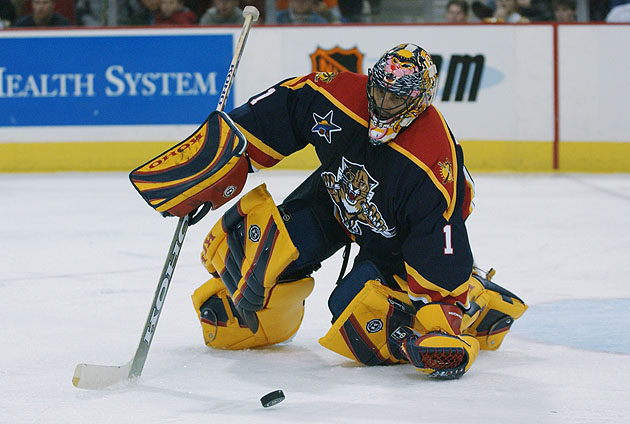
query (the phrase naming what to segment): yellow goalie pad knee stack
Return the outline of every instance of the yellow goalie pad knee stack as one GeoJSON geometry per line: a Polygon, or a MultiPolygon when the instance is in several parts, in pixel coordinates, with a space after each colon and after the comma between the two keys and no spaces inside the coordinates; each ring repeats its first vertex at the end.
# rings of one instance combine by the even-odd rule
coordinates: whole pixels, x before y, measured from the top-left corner
{"type": "MultiPolygon", "coordinates": [[[[242,290],[250,285],[250,279],[255,278],[257,284],[262,284],[264,291],[263,299],[267,300],[279,277],[289,264],[298,258],[299,254],[290,237],[278,209],[263,183],[242,197],[236,205],[229,209],[214,226],[205,240],[201,260],[208,271],[216,277],[220,275],[231,293],[232,299],[238,302],[244,294],[242,290]],[[227,269],[226,263],[231,263],[232,268],[227,269]],[[230,241],[234,242],[230,249],[230,241]]],[[[257,305],[263,308],[264,304],[257,305]]]]}
{"type": "Polygon", "coordinates": [[[413,327],[414,321],[414,310],[406,293],[391,289],[376,281],[370,280],[345,309],[327,333],[319,342],[324,347],[350,359],[369,365],[391,364],[401,362],[401,357],[396,356],[397,349],[388,338],[389,334],[399,326],[413,327]]]}
{"type": "Polygon", "coordinates": [[[193,305],[200,320],[204,339],[206,345],[213,348],[236,350],[270,345],[282,342],[288,339],[299,329],[304,315],[304,301],[313,290],[314,282],[313,278],[306,278],[296,281],[277,284],[274,288],[266,308],[256,313],[259,321],[259,327],[255,333],[242,321],[235,309],[227,290],[220,279],[213,278],[197,289],[192,296],[193,305]]]}
{"type": "Polygon", "coordinates": [[[465,313],[462,323],[463,333],[475,336],[483,350],[495,350],[499,348],[515,320],[521,317],[527,309],[527,305],[517,296],[498,285],[478,275],[473,275],[469,281],[469,292],[470,312],[465,313]]]}
{"type": "Polygon", "coordinates": [[[363,288],[354,298],[338,318],[325,336],[319,340],[321,345],[343,356],[367,365],[383,365],[410,361],[418,369],[424,373],[436,378],[451,378],[458,377],[468,370],[476,358],[479,350],[479,344],[473,336],[460,334],[461,311],[456,305],[432,304],[422,307],[417,313],[406,292],[394,290],[376,281],[371,280],[366,282],[363,288]],[[406,339],[411,337],[408,344],[399,337],[406,339]],[[451,312],[457,316],[451,319],[451,312]]]}

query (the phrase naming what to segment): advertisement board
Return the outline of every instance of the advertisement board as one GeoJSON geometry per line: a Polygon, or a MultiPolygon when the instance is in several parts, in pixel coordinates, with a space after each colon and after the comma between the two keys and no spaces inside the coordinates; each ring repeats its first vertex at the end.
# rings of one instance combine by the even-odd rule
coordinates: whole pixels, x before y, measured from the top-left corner
{"type": "MultiPolygon", "coordinates": [[[[123,33],[95,35],[85,32],[69,32],[70,36],[41,37],[25,35],[21,37],[0,38],[1,51],[11,53],[0,58],[0,127],[7,128],[13,127],[196,124],[203,120],[217,101],[232,56],[233,38],[232,33],[214,34],[123,33]]],[[[226,104],[231,108],[233,101],[232,95],[226,104]]]]}
{"type": "MultiPolygon", "coordinates": [[[[630,38],[630,25],[576,24],[537,24],[527,25],[493,24],[447,25],[400,24],[396,25],[256,26],[252,29],[226,107],[228,111],[284,79],[317,71],[349,71],[365,73],[385,51],[400,43],[409,42],[421,45],[434,57],[440,79],[435,103],[465,151],[467,164],[471,170],[629,172],[630,165],[621,159],[630,154],[630,121],[624,118],[630,92],[624,78],[630,71],[630,59],[618,51],[619,42],[630,38]]],[[[5,30],[0,35],[0,171],[129,170],[190,135],[216,106],[240,27],[222,27],[109,29],[5,30]]],[[[288,168],[312,168],[317,165],[311,149],[283,160],[278,166],[288,168]]]]}
{"type": "Polygon", "coordinates": [[[248,75],[239,81],[237,104],[246,101],[248,97],[265,90],[268,86],[288,77],[306,74],[315,70],[338,71],[347,69],[342,62],[344,54],[350,57],[347,62],[361,64],[361,69],[349,69],[365,73],[385,51],[402,42],[412,42],[425,48],[434,58],[439,69],[439,92],[435,104],[443,113],[458,138],[465,140],[492,140],[551,141],[553,137],[553,51],[551,26],[480,25],[462,26],[430,25],[392,25],[388,26],[316,27],[286,28],[256,28],[250,39],[247,52],[243,58],[241,75],[248,75]],[[352,60],[352,55],[360,55],[360,60],[352,60]]]}

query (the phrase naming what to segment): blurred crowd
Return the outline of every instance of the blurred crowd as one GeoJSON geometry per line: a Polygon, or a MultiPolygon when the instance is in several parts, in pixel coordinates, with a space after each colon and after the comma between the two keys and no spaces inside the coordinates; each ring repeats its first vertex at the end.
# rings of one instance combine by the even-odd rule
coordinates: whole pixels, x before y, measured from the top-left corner
{"type": "Polygon", "coordinates": [[[83,26],[87,27],[104,26],[131,26],[224,25],[239,25],[243,23],[242,8],[248,5],[256,6],[262,14],[258,24],[331,24],[385,22],[436,22],[459,23],[489,22],[521,23],[550,21],[563,22],[589,21],[594,22],[630,22],[630,0],[363,0],[129,0],[0,0],[0,28],[19,27],[83,26]],[[410,13],[420,9],[420,13],[410,13]]]}

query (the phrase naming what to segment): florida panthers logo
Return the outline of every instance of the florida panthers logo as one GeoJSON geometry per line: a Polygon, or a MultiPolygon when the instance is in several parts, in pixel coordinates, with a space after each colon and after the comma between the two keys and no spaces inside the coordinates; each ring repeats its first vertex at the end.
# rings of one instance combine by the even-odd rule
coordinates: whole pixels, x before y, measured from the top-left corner
{"type": "Polygon", "coordinates": [[[322,172],[321,177],[338,211],[342,222],[351,233],[361,235],[362,231],[360,225],[364,225],[387,238],[395,237],[396,233],[395,228],[389,228],[376,205],[371,200],[374,194],[373,190],[379,183],[370,176],[364,165],[355,164],[342,157],[342,164],[336,175],[330,172],[322,172]]]}
{"type": "Polygon", "coordinates": [[[325,83],[330,83],[337,76],[337,72],[317,72],[315,76],[315,82],[320,81],[324,82],[325,83]]]}

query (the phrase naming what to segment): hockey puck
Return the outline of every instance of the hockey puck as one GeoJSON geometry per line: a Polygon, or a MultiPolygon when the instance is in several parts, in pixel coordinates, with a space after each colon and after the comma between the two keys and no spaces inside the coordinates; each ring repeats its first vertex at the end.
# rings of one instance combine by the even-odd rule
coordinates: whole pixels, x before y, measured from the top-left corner
{"type": "Polygon", "coordinates": [[[266,408],[273,406],[281,402],[285,399],[285,396],[282,390],[276,390],[267,394],[260,399],[262,406],[266,408]]]}

